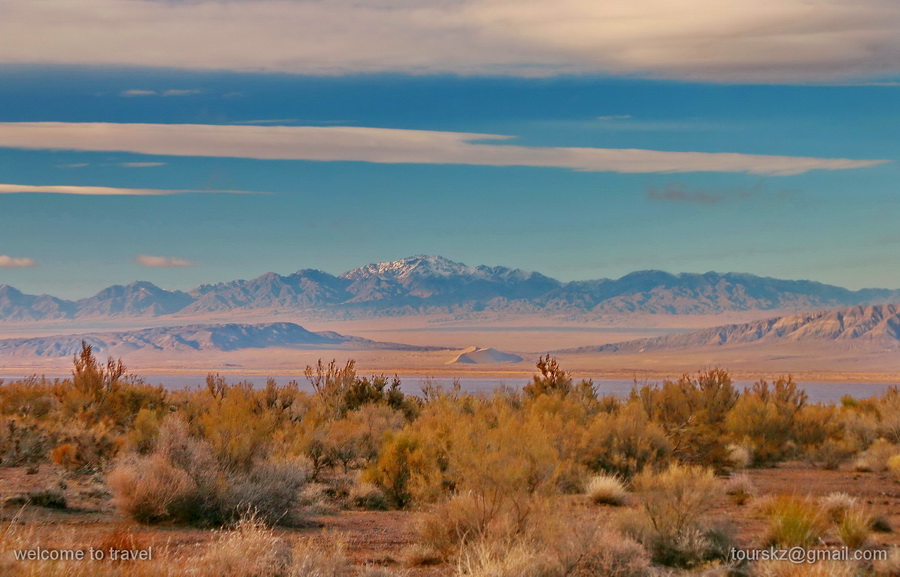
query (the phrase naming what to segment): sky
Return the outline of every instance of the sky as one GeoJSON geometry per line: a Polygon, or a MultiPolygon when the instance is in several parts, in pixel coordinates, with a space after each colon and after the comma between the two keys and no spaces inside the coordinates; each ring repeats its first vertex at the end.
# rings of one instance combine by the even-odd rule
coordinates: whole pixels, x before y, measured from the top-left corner
{"type": "Polygon", "coordinates": [[[741,272],[847,286],[900,288],[900,16],[895,0],[782,0],[753,3],[721,0],[358,0],[0,0],[0,237],[0,282],[30,293],[82,299],[112,284],[146,280],[171,290],[314,267],[335,274],[360,266],[420,254],[439,254],[470,265],[500,265],[536,270],[564,281],[622,276],[636,270],[741,272]]]}

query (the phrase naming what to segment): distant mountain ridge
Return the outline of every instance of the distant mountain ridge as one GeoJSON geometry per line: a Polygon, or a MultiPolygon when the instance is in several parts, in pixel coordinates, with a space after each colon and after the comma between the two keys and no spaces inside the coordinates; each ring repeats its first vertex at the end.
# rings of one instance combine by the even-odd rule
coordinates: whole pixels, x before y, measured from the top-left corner
{"type": "Polygon", "coordinates": [[[724,325],[690,332],[609,344],[595,347],[582,347],[557,351],[559,353],[641,353],[657,351],[753,344],[799,344],[815,342],[835,342],[847,346],[858,345],[881,349],[900,350],[900,305],[887,304],[883,305],[856,306],[838,310],[823,311],[782,316],[748,323],[724,325]]]}
{"type": "Polygon", "coordinates": [[[82,340],[91,345],[97,353],[110,354],[122,354],[139,350],[172,351],[231,351],[255,348],[280,347],[308,349],[325,348],[336,348],[417,351],[441,350],[437,347],[424,347],[376,341],[327,331],[311,332],[293,323],[241,324],[230,323],[215,325],[193,325],[144,329],[133,331],[111,332],[0,340],[0,355],[27,357],[69,357],[81,351],[82,340]]]}
{"type": "Polygon", "coordinates": [[[202,285],[188,292],[165,290],[145,281],[112,286],[88,298],[70,302],[47,295],[27,295],[8,285],[0,285],[0,322],[16,323],[66,319],[103,319],[159,317],[190,318],[216,313],[264,311],[314,311],[327,317],[340,318],[391,316],[440,312],[462,313],[487,311],[579,315],[637,313],[670,314],[714,314],[727,311],[828,309],[900,301],[900,290],[864,289],[856,291],[811,281],[790,281],[739,273],[672,274],[660,271],[639,271],[614,279],[562,282],[539,273],[499,266],[469,266],[438,256],[419,255],[395,261],[370,264],[336,276],[319,270],[304,269],[287,276],[269,272],[254,279],[202,285]]]}

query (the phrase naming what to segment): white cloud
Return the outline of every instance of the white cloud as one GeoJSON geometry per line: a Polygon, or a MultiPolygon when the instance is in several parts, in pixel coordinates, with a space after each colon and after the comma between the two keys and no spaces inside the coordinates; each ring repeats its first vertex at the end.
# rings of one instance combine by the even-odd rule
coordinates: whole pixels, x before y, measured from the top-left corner
{"type": "Polygon", "coordinates": [[[627,114],[621,115],[611,115],[599,116],[595,119],[602,121],[619,120],[627,120],[632,118],[632,116],[627,114]]]}
{"type": "Polygon", "coordinates": [[[0,184],[0,194],[56,194],[102,196],[164,196],[182,194],[266,194],[247,191],[225,190],[184,190],[123,188],[94,186],[43,185],[0,184]]]}
{"type": "Polygon", "coordinates": [[[120,92],[121,96],[128,97],[153,96],[157,94],[156,92],[151,90],[135,89],[131,89],[120,92]]]}
{"type": "Polygon", "coordinates": [[[138,264],[145,267],[157,267],[170,268],[189,267],[196,266],[196,263],[182,258],[144,255],[140,255],[135,258],[135,260],[138,264]]]}
{"type": "Polygon", "coordinates": [[[574,73],[596,73],[723,81],[793,82],[858,77],[887,77],[900,71],[900,4],[894,0],[639,0],[369,0],[109,0],[0,0],[0,63],[90,64],[325,74],[384,72],[491,74],[534,76],[574,73]]]}
{"type": "Polygon", "coordinates": [[[12,257],[5,255],[0,255],[0,268],[26,268],[38,266],[38,263],[34,260],[30,258],[18,257],[12,257]]]}
{"type": "MultiPolygon", "coordinates": [[[[196,89],[169,89],[159,92],[154,90],[138,89],[129,89],[121,92],[120,95],[124,97],[157,96],[169,97],[180,96],[186,96],[199,94],[203,91],[196,89]]],[[[0,5],[2,5],[2,0],[0,0],[0,5]]]]}
{"type": "Polygon", "coordinates": [[[162,92],[162,96],[166,97],[181,96],[187,96],[199,94],[202,92],[197,89],[169,89],[162,92]]]}
{"type": "MultiPolygon", "coordinates": [[[[512,138],[501,135],[340,126],[262,126],[80,123],[39,122],[35,123],[0,123],[0,147],[31,149],[62,149],[84,151],[112,151],[154,155],[324,161],[357,161],[377,163],[449,164],[493,166],[524,166],[565,168],[580,171],[636,173],[733,172],[773,175],[799,174],[812,170],[839,170],[869,167],[888,161],[882,160],[799,157],[732,153],[680,152],[633,149],[534,147],[492,143],[512,138]]],[[[176,191],[157,191],[153,194],[171,194],[176,191]]]]}
{"type": "Polygon", "coordinates": [[[119,166],[129,168],[138,168],[159,167],[167,165],[163,162],[124,162],[119,164],[119,166]]]}

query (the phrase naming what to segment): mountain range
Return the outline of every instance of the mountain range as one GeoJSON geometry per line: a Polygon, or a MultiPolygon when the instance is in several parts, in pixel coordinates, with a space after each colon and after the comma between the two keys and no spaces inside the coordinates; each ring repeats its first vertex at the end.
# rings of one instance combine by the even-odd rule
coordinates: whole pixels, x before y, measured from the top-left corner
{"type": "Polygon", "coordinates": [[[557,351],[559,353],[649,353],[668,350],[681,350],[756,344],[781,346],[808,345],[815,342],[840,344],[843,349],[861,348],[900,351],[900,305],[882,305],[857,306],[836,310],[787,315],[748,323],[724,325],[690,332],[609,344],[593,347],[582,347],[557,351]]]}
{"type": "Polygon", "coordinates": [[[72,301],[45,295],[27,295],[8,285],[0,285],[0,323],[18,323],[70,319],[112,319],[169,317],[182,319],[201,318],[218,313],[295,312],[312,313],[329,318],[358,318],[415,314],[480,312],[545,313],[585,318],[598,314],[646,313],[661,314],[713,314],[729,311],[771,310],[790,311],[826,309],[900,301],[900,290],[878,289],[853,290],[811,281],[782,280],[739,273],[672,274],[660,271],[638,271],[619,278],[563,282],[538,273],[498,266],[471,267],[439,256],[418,255],[391,262],[370,264],[336,276],[319,270],[305,269],[286,276],[271,272],[254,279],[198,286],[189,292],[166,290],[146,281],[109,287],[88,298],[72,301]]]}
{"type": "Polygon", "coordinates": [[[325,349],[422,351],[441,350],[437,347],[423,347],[377,341],[325,331],[311,332],[294,323],[269,323],[265,324],[241,324],[195,325],[143,329],[143,330],[0,340],[0,355],[23,357],[70,357],[81,351],[83,341],[92,346],[95,352],[106,354],[123,354],[139,350],[150,351],[230,351],[278,347],[308,350],[325,349]]]}

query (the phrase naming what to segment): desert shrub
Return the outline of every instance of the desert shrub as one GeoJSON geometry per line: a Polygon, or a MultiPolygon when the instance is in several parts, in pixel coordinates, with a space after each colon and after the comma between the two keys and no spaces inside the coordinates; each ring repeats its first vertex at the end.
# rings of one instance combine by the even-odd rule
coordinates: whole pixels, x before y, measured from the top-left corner
{"type": "Polygon", "coordinates": [[[587,483],[585,488],[585,492],[590,500],[595,504],[601,504],[617,506],[625,504],[628,492],[621,478],[615,475],[602,474],[591,477],[587,483]]]}
{"type": "Polygon", "coordinates": [[[853,457],[857,450],[855,442],[847,439],[837,439],[829,438],[821,443],[805,447],[805,456],[807,461],[816,466],[819,466],[827,470],[835,470],[843,463],[853,457]]]}
{"type": "Polygon", "coordinates": [[[44,489],[27,493],[26,498],[28,504],[40,507],[58,509],[65,509],[67,506],[67,501],[63,491],[56,489],[44,489]]]}
{"type": "Polygon", "coordinates": [[[313,515],[331,515],[336,514],[340,511],[339,500],[338,496],[332,486],[324,483],[312,482],[304,487],[300,492],[299,502],[305,511],[313,515]]]}
{"type": "Polygon", "coordinates": [[[51,436],[46,430],[35,423],[26,423],[18,418],[8,418],[0,420],[0,464],[8,466],[16,466],[37,463],[45,459],[49,450],[53,445],[54,441],[51,436]]]}
{"type": "Polygon", "coordinates": [[[691,567],[713,559],[724,559],[731,540],[726,528],[713,525],[706,516],[710,508],[714,506],[721,494],[721,487],[711,469],[677,464],[660,473],[645,472],[635,477],[634,486],[641,499],[641,518],[623,528],[648,548],[655,562],[665,565],[680,567],[691,567]]]}
{"type": "Polygon", "coordinates": [[[888,389],[877,401],[876,408],[879,418],[878,431],[880,436],[894,443],[900,443],[900,388],[893,386],[888,389]]]}
{"type": "Polygon", "coordinates": [[[360,509],[369,510],[388,510],[388,503],[384,494],[378,487],[373,484],[364,482],[357,482],[351,488],[348,495],[348,499],[352,506],[360,509]]]}
{"type": "Polygon", "coordinates": [[[632,538],[608,527],[588,520],[574,520],[567,516],[550,512],[541,523],[535,525],[530,533],[530,542],[550,555],[555,564],[553,568],[561,575],[574,575],[579,576],[600,575],[612,577],[648,577],[653,574],[650,556],[644,548],[632,538]]]}
{"type": "Polygon", "coordinates": [[[888,470],[888,463],[890,459],[900,453],[900,445],[896,445],[885,439],[878,439],[865,451],[858,457],[854,463],[854,470],[862,472],[883,472],[888,470]]]}
{"type": "Polygon", "coordinates": [[[496,502],[488,498],[483,494],[470,491],[455,495],[446,501],[434,506],[419,517],[416,526],[416,543],[444,560],[450,560],[460,553],[462,549],[477,542],[507,539],[523,535],[528,527],[528,518],[522,518],[509,502],[496,502]]]}
{"type": "Polygon", "coordinates": [[[415,499],[426,501],[439,490],[441,474],[436,454],[428,444],[420,441],[419,436],[410,431],[402,431],[396,434],[388,434],[379,458],[365,471],[365,480],[373,483],[381,489],[392,507],[403,508],[410,506],[415,499]]]}
{"type": "Polygon", "coordinates": [[[809,547],[817,545],[828,529],[828,523],[821,509],[811,499],[792,496],[779,496],[769,503],[765,512],[768,523],[768,527],[765,540],[768,545],[783,547],[809,547]]]}
{"type": "Polygon", "coordinates": [[[335,359],[326,366],[320,358],[315,366],[308,365],[305,370],[305,376],[315,392],[315,396],[321,403],[327,419],[336,420],[345,416],[348,412],[357,410],[367,405],[383,405],[404,414],[407,419],[412,418],[418,411],[419,406],[415,398],[405,396],[400,387],[400,379],[396,376],[389,380],[386,376],[359,377],[355,369],[355,361],[349,360],[343,367],[339,367],[335,359]]]}
{"type": "Polygon", "coordinates": [[[887,464],[888,470],[896,476],[900,476],[900,455],[893,455],[888,459],[887,464]]]}
{"type": "MultiPolygon", "coordinates": [[[[528,422],[528,427],[541,429],[552,450],[556,454],[552,482],[558,491],[570,494],[581,493],[590,472],[584,464],[586,440],[585,431],[593,415],[598,412],[590,403],[586,403],[577,395],[559,395],[543,394],[531,399],[525,399],[520,410],[518,404],[518,394],[502,394],[502,403],[511,408],[515,413],[522,412],[522,419],[528,422]]],[[[495,394],[495,403],[499,400],[495,394]]]]}
{"type": "Polygon", "coordinates": [[[751,447],[755,464],[764,464],[776,462],[788,456],[791,448],[800,442],[812,443],[818,433],[814,428],[820,424],[819,414],[813,415],[806,422],[808,430],[802,442],[799,438],[798,423],[802,412],[806,406],[807,397],[790,376],[779,378],[771,386],[767,381],[761,380],[745,391],[727,416],[726,425],[727,430],[732,437],[751,447]]]}
{"type": "Polygon", "coordinates": [[[221,515],[226,519],[232,519],[247,510],[252,511],[257,519],[268,524],[295,524],[300,518],[297,508],[300,498],[300,492],[307,482],[308,472],[304,464],[294,461],[259,461],[252,466],[249,471],[228,474],[220,485],[221,515]]]}
{"type": "Polygon", "coordinates": [[[258,394],[249,383],[240,383],[226,388],[222,395],[209,404],[196,421],[203,438],[210,444],[219,462],[231,470],[248,469],[255,460],[266,458],[268,445],[277,424],[275,417],[258,399],[258,394]]]}
{"type": "Polygon", "coordinates": [[[848,446],[852,448],[855,453],[864,450],[877,440],[881,435],[880,431],[881,427],[877,406],[855,400],[854,404],[844,405],[838,413],[838,420],[843,432],[843,438],[848,446]]]}
{"type": "Polygon", "coordinates": [[[725,483],[725,493],[734,504],[743,505],[756,496],[757,492],[756,488],[750,476],[745,473],[739,473],[731,476],[725,483]]]}
{"type": "Polygon", "coordinates": [[[576,385],[570,375],[560,367],[556,359],[548,355],[540,357],[536,365],[538,373],[533,376],[532,381],[524,386],[523,391],[526,397],[533,399],[545,395],[551,395],[566,396],[573,393],[583,397],[586,402],[597,402],[597,398],[591,381],[585,379],[576,385]]]}
{"type": "Polygon", "coordinates": [[[684,374],[678,381],[664,381],[661,386],[646,386],[632,392],[632,396],[640,401],[649,418],[661,426],[671,441],[674,456],[684,463],[711,466],[719,470],[728,469],[727,437],[721,434],[727,416],[738,401],[740,394],[735,388],[732,380],[726,371],[719,369],[701,372],[694,378],[684,374]]]}
{"type": "Polygon", "coordinates": [[[126,459],[118,463],[107,477],[107,481],[114,495],[113,503],[122,513],[140,523],[150,524],[168,520],[183,521],[194,521],[203,500],[198,488],[186,471],[175,466],[163,455],[157,454],[146,457],[126,459]]]}
{"type": "Polygon", "coordinates": [[[665,464],[672,450],[671,444],[660,426],[650,421],[645,412],[638,403],[629,403],[616,414],[600,413],[594,417],[586,430],[582,460],[585,466],[592,471],[609,473],[631,478],[649,465],[659,466],[665,464]]]}
{"type": "Polygon", "coordinates": [[[129,449],[140,454],[145,454],[149,453],[155,443],[159,433],[159,429],[162,421],[162,417],[158,411],[142,408],[138,412],[135,416],[133,425],[125,436],[126,443],[129,449]]]}
{"type": "Polygon", "coordinates": [[[55,435],[62,443],[50,452],[50,456],[53,461],[70,471],[93,472],[99,471],[118,454],[121,444],[121,436],[113,429],[105,423],[86,425],[80,422],[73,422],[66,427],[65,432],[55,435]]]}
{"type": "Polygon", "coordinates": [[[219,525],[237,520],[244,512],[252,511],[256,520],[269,523],[294,521],[293,511],[307,478],[307,471],[301,463],[289,461],[277,462],[264,460],[254,461],[247,469],[229,470],[230,461],[220,462],[209,443],[190,434],[187,423],[178,415],[169,415],[162,422],[156,444],[149,455],[129,455],[119,461],[108,475],[108,483],[114,495],[114,502],[121,511],[138,522],[151,524],[166,521],[219,525]]]}
{"type": "Polygon", "coordinates": [[[598,534],[591,545],[583,550],[579,555],[578,561],[574,565],[574,575],[602,575],[606,577],[649,577],[654,574],[651,564],[650,556],[644,548],[635,540],[607,529],[598,534]]]}
{"type": "Polygon", "coordinates": [[[141,408],[159,409],[167,405],[167,393],[163,387],[147,385],[135,377],[129,375],[121,360],[108,359],[104,365],[95,356],[91,345],[82,342],[82,350],[73,359],[72,380],[54,381],[53,392],[59,403],[62,416],[74,418],[88,426],[107,421],[114,429],[121,430],[128,428],[141,408]]]}

